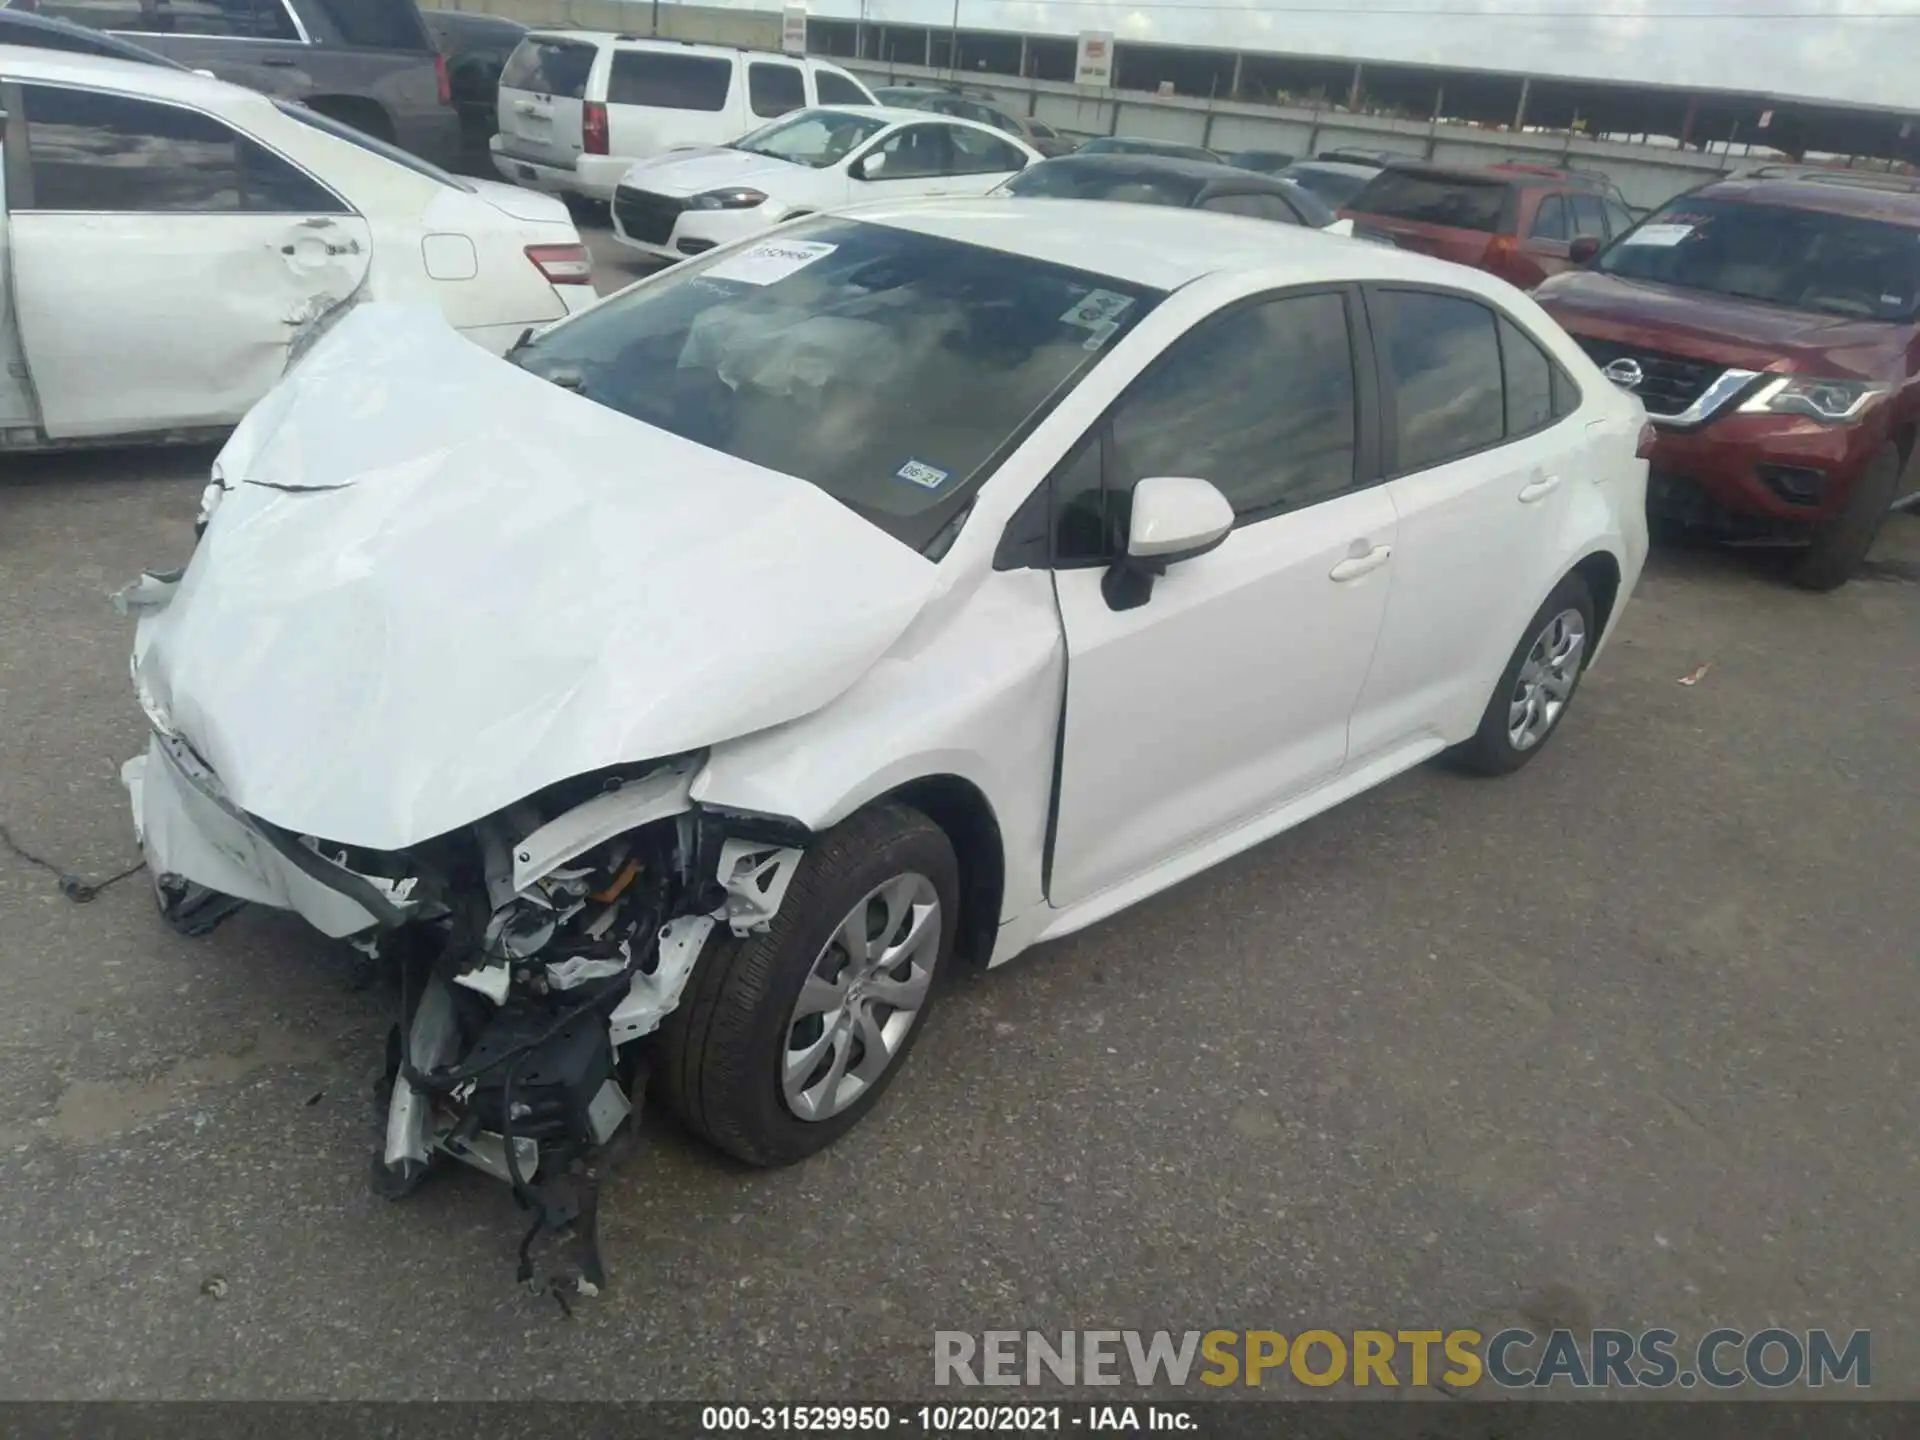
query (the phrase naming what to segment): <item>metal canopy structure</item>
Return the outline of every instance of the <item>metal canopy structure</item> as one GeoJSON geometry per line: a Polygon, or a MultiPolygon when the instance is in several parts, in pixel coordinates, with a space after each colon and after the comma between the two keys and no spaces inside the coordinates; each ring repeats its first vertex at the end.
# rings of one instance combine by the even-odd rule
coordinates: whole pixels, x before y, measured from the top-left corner
{"type": "MultiPolygon", "coordinates": [[[[1140,44],[1119,40],[1114,45],[1114,90],[1300,106],[1502,130],[1563,132],[1711,152],[1854,157],[1892,163],[1920,163],[1920,112],[1749,91],[1614,82],[1494,70],[1341,60],[1258,51],[1140,44]]],[[[985,82],[997,75],[1066,82],[1075,79],[1076,40],[1055,35],[813,18],[808,23],[810,50],[825,55],[942,69],[985,82]]]]}

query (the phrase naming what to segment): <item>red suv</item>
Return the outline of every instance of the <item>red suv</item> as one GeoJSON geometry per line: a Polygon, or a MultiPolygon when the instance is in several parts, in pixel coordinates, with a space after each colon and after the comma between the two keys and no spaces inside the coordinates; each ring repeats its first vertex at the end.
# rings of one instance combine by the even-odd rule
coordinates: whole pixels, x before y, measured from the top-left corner
{"type": "Polygon", "coordinates": [[[1649,482],[1649,516],[1734,540],[1801,546],[1792,577],[1807,588],[1832,589],[1857,570],[1889,508],[1917,498],[1909,469],[1920,413],[1920,200],[1915,182],[1899,178],[1775,169],[1716,182],[1677,198],[1606,250],[1586,269],[1542,284],[1535,296],[1616,383],[1640,395],[1656,427],[1649,482]]]}
{"type": "Polygon", "coordinates": [[[1632,215],[1606,179],[1544,166],[1516,163],[1474,168],[1395,164],[1383,170],[1349,201],[1341,216],[1354,220],[1356,233],[1493,273],[1526,290],[1575,265],[1634,224],[1632,215]]]}

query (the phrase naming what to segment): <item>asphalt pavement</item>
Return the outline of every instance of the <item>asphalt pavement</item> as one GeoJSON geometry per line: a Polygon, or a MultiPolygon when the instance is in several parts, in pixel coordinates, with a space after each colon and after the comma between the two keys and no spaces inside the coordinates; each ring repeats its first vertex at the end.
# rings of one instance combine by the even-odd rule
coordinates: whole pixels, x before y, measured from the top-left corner
{"type": "MultiPolygon", "coordinates": [[[[284,916],[248,909],[206,940],[181,939],[155,916],[144,875],[75,905],[40,868],[0,852],[0,1397],[892,1398],[928,1394],[935,1329],[1500,1328],[1508,1324],[1872,1329],[1875,1394],[1920,1395],[1914,1113],[1920,815],[1920,519],[1894,518],[1867,576],[1826,597],[1788,589],[1761,556],[1662,550],[1550,750],[1516,777],[1482,782],[1426,766],[1103,924],[952,988],[883,1105],[836,1149],[788,1171],[753,1172],[715,1157],[653,1113],[602,1202],[611,1287],[567,1317],[512,1283],[522,1218],[502,1185],[459,1171],[397,1205],[368,1195],[369,1087],[387,1017],[345,951],[284,916]]],[[[106,597],[141,567],[185,558],[207,451],[13,459],[0,477],[0,819],[19,845],[88,878],[137,859],[117,768],[144,738],[125,672],[131,628],[106,597]]]]}

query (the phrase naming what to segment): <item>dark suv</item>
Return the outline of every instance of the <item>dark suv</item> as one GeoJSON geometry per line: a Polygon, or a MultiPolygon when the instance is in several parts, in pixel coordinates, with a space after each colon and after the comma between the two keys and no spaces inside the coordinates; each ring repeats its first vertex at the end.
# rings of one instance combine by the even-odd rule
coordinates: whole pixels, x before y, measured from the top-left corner
{"type": "Polygon", "coordinates": [[[451,104],[447,70],[413,0],[203,0],[175,5],[172,0],[0,0],[6,5],[125,37],[180,64],[279,98],[291,99],[439,164],[456,163],[460,149],[459,119],[451,104]]]}
{"type": "Polygon", "coordinates": [[[1858,568],[1890,507],[1916,499],[1912,459],[1920,415],[1920,182],[1893,177],[1766,170],[1704,186],[1670,202],[1600,255],[1586,271],[1562,275],[1540,287],[1535,296],[1617,383],[1641,396],[1657,429],[1649,481],[1649,516],[1741,542],[1803,545],[1792,574],[1809,589],[1836,587],[1858,568]]]}
{"type": "Polygon", "coordinates": [[[1341,213],[1354,221],[1356,233],[1495,274],[1528,290],[1550,275],[1569,268],[1633,224],[1631,212],[1605,178],[1520,162],[1475,168],[1396,163],[1385,168],[1350,200],[1341,213]]]}

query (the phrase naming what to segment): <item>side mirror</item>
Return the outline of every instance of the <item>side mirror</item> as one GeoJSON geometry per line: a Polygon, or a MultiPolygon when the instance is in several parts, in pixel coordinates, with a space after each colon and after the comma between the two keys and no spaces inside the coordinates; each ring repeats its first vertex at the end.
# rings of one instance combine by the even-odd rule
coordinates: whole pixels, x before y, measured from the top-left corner
{"type": "Polygon", "coordinates": [[[1584,236],[1575,239],[1570,243],[1569,258],[1573,264],[1583,266],[1589,264],[1597,255],[1602,247],[1600,239],[1590,236],[1584,236]]]}
{"type": "Polygon", "coordinates": [[[879,177],[885,171],[887,156],[883,151],[872,151],[855,164],[853,172],[856,178],[871,180],[879,177]]]}
{"type": "Polygon", "coordinates": [[[1154,581],[1170,565],[1195,558],[1219,546],[1232,531],[1235,516],[1232,505],[1212,483],[1195,477],[1149,477],[1138,482],[1133,489],[1127,555],[1110,567],[1102,581],[1102,592],[1113,611],[1137,608],[1150,598],[1154,581]]]}

